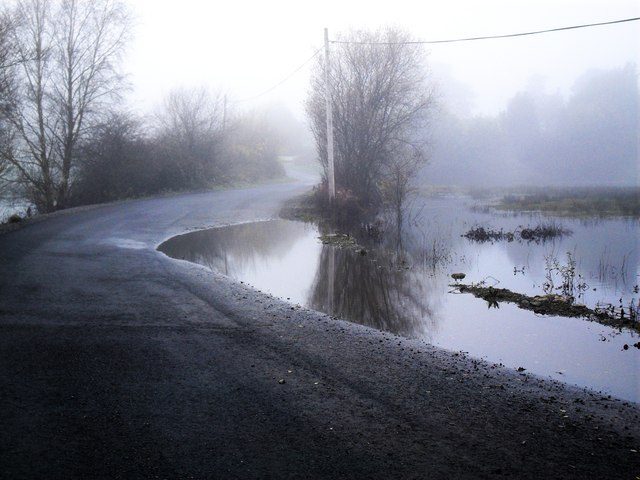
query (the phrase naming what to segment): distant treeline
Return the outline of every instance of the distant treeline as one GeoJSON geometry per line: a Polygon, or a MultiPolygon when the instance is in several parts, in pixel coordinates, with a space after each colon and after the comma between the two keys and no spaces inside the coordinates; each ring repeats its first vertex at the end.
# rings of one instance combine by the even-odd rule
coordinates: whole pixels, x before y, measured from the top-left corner
{"type": "Polygon", "coordinates": [[[506,210],[527,211],[540,211],[558,215],[619,216],[640,217],[640,187],[570,187],[566,188],[524,189],[522,192],[506,194],[498,204],[497,208],[506,210]]]}
{"type": "Polygon", "coordinates": [[[431,162],[423,171],[422,180],[427,183],[449,185],[480,186],[535,185],[636,185],[638,181],[639,101],[637,68],[634,64],[621,68],[604,71],[589,71],[577,80],[569,97],[565,99],[562,95],[545,93],[541,88],[531,88],[514,96],[500,115],[466,118],[448,112],[445,104],[437,122],[433,122],[431,162]]]}

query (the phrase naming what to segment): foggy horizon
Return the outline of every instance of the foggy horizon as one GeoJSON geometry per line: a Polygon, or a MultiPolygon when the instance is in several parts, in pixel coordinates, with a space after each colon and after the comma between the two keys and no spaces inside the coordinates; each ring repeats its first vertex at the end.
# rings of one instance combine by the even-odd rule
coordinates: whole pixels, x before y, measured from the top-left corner
{"type": "MultiPolygon", "coordinates": [[[[311,55],[323,45],[323,28],[328,27],[330,39],[336,39],[358,29],[373,30],[390,26],[406,31],[414,40],[429,40],[506,34],[621,19],[640,15],[640,6],[636,1],[598,2],[517,2],[492,1],[482,6],[463,0],[431,7],[400,1],[391,12],[382,4],[327,2],[321,6],[301,6],[291,2],[254,5],[250,2],[235,2],[214,7],[194,0],[188,0],[177,7],[171,2],[130,2],[134,12],[133,38],[124,65],[131,87],[125,103],[141,115],[155,115],[167,94],[175,88],[204,88],[227,97],[229,113],[261,112],[273,121],[285,121],[274,128],[295,133],[298,143],[304,143],[312,151],[311,133],[304,103],[310,90],[311,55]]],[[[527,170],[508,143],[537,141],[497,133],[481,146],[458,132],[458,140],[466,142],[466,153],[451,147],[452,136],[444,132],[452,117],[471,126],[504,121],[514,99],[523,96],[564,105],[574,98],[582,79],[628,69],[635,70],[635,97],[627,91],[628,109],[638,111],[637,67],[640,63],[640,43],[637,22],[633,22],[521,37],[423,46],[436,106],[432,115],[430,161],[422,172],[425,183],[468,184],[463,171],[477,171],[473,164],[484,163],[490,167],[477,170],[478,180],[490,186],[498,181],[485,176],[495,163],[510,172],[500,177],[506,184],[616,184],[633,185],[638,182],[637,138],[594,131],[624,145],[613,149],[625,157],[613,164],[617,173],[596,175],[597,167],[580,167],[585,175],[576,177],[542,179],[527,170]],[[491,150],[486,144],[493,143],[503,147],[491,150]]],[[[583,155],[565,147],[551,146],[535,164],[565,163],[568,155],[583,155]]],[[[639,113],[622,118],[626,131],[637,130],[639,113]]],[[[594,166],[599,159],[586,161],[594,166]]],[[[589,150],[586,156],[598,156],[589,150]]]]}
{"type": "MultiPolygon", "coordinates": [[[[517,2],[492,1],[480,7],[473,2],[461,1],[430,7],[397,1],[391,13],[383,4],[327,2],[321,6],[298,5],[294,2],[279,2],[277,6],[247,2],[235,2],[215,6],[193,0],[182,1],[179,8],[171,1],[129,1],[134,13],[133,38],[123,66],[132,87],[126,101],[141,114],[151,114],[167,93],[177,87],[203,87],[228,95],[230,109],[247,110],[282,103],[300,120],[304,120],[303,101],[309,90],[310,62],[285,82],[266,94],[261,94],[283,80],[322,46],[324,26],[332,39],[356,29],[375,29],[390,26],[401,28],[418,40],[428,40],[504,34],[621,19],[640,15],[640,7],[636,1],[598,2],[517,2]]],[[[576,80],[591,70],[607,70],[640,63],[640,38],[635,22],[523,37],[424,46],[433,80],[440,89],[444,102],[469,116],[495,115],[505,110],[509,98],[533,85],[549,93],[568,97],[576,80]],[[465,95],[452,99],[451,82],[465,95]]]]}

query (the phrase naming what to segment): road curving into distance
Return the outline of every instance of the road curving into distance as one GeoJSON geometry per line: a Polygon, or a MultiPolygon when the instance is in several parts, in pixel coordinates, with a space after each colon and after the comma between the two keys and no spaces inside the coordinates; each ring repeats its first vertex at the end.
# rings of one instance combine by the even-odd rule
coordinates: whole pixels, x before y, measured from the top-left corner
{"type": "Polygon", "coordinates": [[[155,249],[163,240],[185,231],[276,216],[283,201],[307,188],[299,184],[281,184],[125,202],[60,214],[0,236],[0,478],[198,478],[564,478],[636,478],[640,473],[640,410],[638,406],[503,368],[411,340],[348,323],[290,305],[196,265],[166,257],[155,249]]]}

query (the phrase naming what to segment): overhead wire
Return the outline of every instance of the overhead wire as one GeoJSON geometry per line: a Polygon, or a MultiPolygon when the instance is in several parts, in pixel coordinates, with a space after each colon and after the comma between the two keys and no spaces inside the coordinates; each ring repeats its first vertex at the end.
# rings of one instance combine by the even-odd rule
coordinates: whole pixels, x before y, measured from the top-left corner
{"type": "Polygon", "coordinates": [[[338,40],[330,40],[330,43],[339,44],[386,45],[419,44],[436,44],[462,42],[517,37],[533,35],[584,28],[632,22],[640,20],[640,17],[627,18],[603,22],[567,26],[541,30],[507,34],[482,36],[447,39],[431,40],[401,41],[402,42],[378,42],[360,41],[338,40]]]}
{"type": "Polygon", "coordinates": [[[242,99],[229,102],[231,103],[241,103],[257,99],[271,92],[291,78],[303,68],[319,54],[323,47],[320,47],[308,58],[300,65],[294,70],[276,84],[260,93],[254,96],[249,97],[242,99]]]}
{"type": "MultiPolygon", "coordinates": [[[[429,40],[404,41],[400,42],[376,42],[360,41],[338,40],[329,40],[329,43],[336,44],[386,45],[421,44],[437,44],[463,42],[518,37],[578,29],[609,25],[639,21],[640,17],[627,18],[609,21],[560,27],[548,29],[506,34],[469,37],[447,39],[429,40]]],[[[256,95],[238,100],[231,100],[230,103],[242,103],[257,99],[271,92],[287,81],[301,70],[321,52],[322,48],[321,46],[308,58],[300,65],[281,80],[269,88],[256,95]]]]}

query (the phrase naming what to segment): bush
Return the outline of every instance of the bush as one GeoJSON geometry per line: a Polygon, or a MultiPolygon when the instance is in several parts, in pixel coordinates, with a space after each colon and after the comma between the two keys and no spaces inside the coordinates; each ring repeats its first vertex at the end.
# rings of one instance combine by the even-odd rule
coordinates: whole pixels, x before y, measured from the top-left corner
{"type": "Polygon", "coordinates": [[[329,202],[326,182],[323,183],[314,188],[314,201],[317,207],[323,216],[329,218],[338,226],[350,226],[365,221],[376,214],[376,209],[369,205],[365,205],[361,202],[360,198],[351,191],[345,188],[337,188],[335,198],[333,203],[329,202]]]}
{"type": "Polygon", "coordinates": [[[136,197],[170,191],[182,191],[206,188],[235,181],[246,181],[251,182],[284,176],[284,169],[278,161],[279,141],[263,119],[254,116],[237,119],[225,130],[209,130],[198,133],[191,132],[184,126],[171,130],[173,123],[167,120],[165,126],[153,136],[146,132],[141,121],[128,114],[113,114],[81,145],[78,154],[80,160],[70,204],[75,205],[105,202],[126,198],[136,197]]]}

